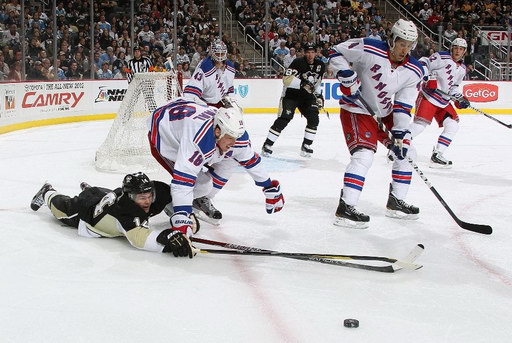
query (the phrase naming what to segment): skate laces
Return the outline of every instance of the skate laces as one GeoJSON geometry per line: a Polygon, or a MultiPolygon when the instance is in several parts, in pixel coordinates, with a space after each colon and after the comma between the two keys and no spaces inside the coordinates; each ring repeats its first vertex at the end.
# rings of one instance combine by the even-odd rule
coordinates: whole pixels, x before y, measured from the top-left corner
{"type": "Polygon", "coordinates": [[[359,216],[364,216],[365,214],[359,211],[353,206],[347,205],[347,209],[349,213],[359,216]]]}
{"type": "Polygon", "coordinates": [[[197,199],[199,203],[201,208],[204,212],[205,209],[208,213],[212,213],[218,210],[213,206],[209,198],[203,197],[198,199],[197,199]]]}

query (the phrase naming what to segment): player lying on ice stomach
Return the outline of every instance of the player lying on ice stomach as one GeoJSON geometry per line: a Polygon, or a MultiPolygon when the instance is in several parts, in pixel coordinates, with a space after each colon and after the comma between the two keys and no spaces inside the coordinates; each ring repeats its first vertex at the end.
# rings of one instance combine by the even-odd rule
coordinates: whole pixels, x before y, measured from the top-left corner
{"type": "Polygon", "coordinates": [[[262,187],[266,202],[266,211],[270,214],[280,211],[285,203],[278,180],[271,180],[261,163],[261,158],[252,148],[248,134],[245,129],[242,114],[238,107],[222,108],[218,109],[183,98],[177,98],[168,104],[155,110],[152,116],[148,119],[150,147],[153,156],[172,176],[171,186],[172,209],[166,212],[170,215],[173,228],[189,235],[191,234],[192,221],[190,215],[194,210],[202,220],[217,224],[223,215],[212,205],[212,199],[224,186],[238,165],[244,167],[254,180],[256,185],[262,187]]]}
{"type": "MultiPolygon", "coordinates": [[[[171,200],[170,195],[170,187],[164,183],[150,180],[144,173],[138,173],[125,175],[121,188],[113,190],[99,187],[92,187],[85,183],[81,183],[82,192],[73,198],[59,193],[49,183],[45,183],[32,199],[31,204],[32,210],[37,211],[45,203],[50,209],[55,218],[66,225],[78,229],[79,236],[92,238],[125,236],[132,246],[143,250],[172,253],[175,257],[194,256],[193,248],[187,236],[180,231],[168,229],[159,232],[149,229],[149,218],[160,213],[171,200]]],[[[198,226],[193,223],[193,231],[198,231],[198,226]]]]}
{"type": "Polygon", "coordinates": [[[334,46],[329,53],[330,64],[337,75],[343,95],[340,100],[340,116],[345,139],[351,158],[344,175],[344,182],[335,216],[335,225],[356,228],[365,228],[369,226],[369,216],[355,209],[364,186],[365,178],[372,164],[378,141],[391,150],[396,157],[392,169],[392,178],[386,208],[386,215],[397,218],[410,219],[418,219],[419,209],[405,202],[412,176],[412,167],[407,158],[415,158],[415,150],[411,143],[410,123],[412,106],[417,97],[419,85],[425,74],[422,64],[408,54],[415,47],[418,36],[417,29],[412,22],[399,19],[393,26],[387,42],[383,42],[365,38],[355,38],[334,46]],[[358,100],[359,95],[363,97],[366,102],[393,134],[393,141],[389,139],[387,134],[380,130],[375,120],[358,100]]]}

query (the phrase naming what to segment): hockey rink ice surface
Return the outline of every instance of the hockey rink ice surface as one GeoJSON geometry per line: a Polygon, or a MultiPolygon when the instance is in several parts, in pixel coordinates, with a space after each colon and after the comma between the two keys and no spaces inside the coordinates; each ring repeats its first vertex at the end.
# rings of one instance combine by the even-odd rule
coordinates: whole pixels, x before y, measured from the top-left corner
{"type": "MultiPolygon", "coordinates": [[[[349,158],[337,114],[331,113],[331,119],[322,114],[312,159],[306,160],[298,155],[306,120],[297,115],[276,143],[273,158],[263,159],[270,175],[280,181],[286,202],[284,209],[278,214],[266,215],[263,194],[247,173],[240,169],[213,202],[224,216],[219,227],[203,224],[197,237],[287,252],[375,255],[404,258],[417,243],[425,244],[425,253],[416,261],[425,267],[415,271],[403,270],[389,274],[271,256],[243,256],[200,254],[192,260],[138,250],[130,246],[126,239],[89,239],[78,237],[76,230],[62,226],[52,217],[46,206],[34,213],[29,207],[30,199],[47,179],[61,194],[76,195],[81,182],[112,188],[120,186],[123,175],[102,173],[94,169],[94,153],[109,131],[112,121],[85,122],[34,128],[0,135],[1,183],[0,212],[1,249],[0,254],[0,342],[416,342],[512,342],[512,131],[482,116],[463,115],[459,132],[445,156],[454,161],[452,170],[430,170],[427,163],[441,129],[432,124],[414,142],[418,151],[418,165],[459,218],[467,222],[492,225],[494,233],[488,236],[461,230],[415,172],[407,201],[420,207],[420,220],[401,221],[384,216],[392,165],[386,163],[386,150],[380,145],[357,208],[371,216],[370,229],[358,230],[337,227],[332,224],[345,168],[349,158]],[[359,319],[360,328],[345,328],[342,321],[347,318],[359,319]]],[[[248,114],[244,118],[253,143],[258,152],[276,115],[248,114]]],[[[149,221],[152,228],[168,228],[168,218],[163,213],[149,221]]],[[[163,172],[148,174],[154,179],[169,181],[169,176],[163,172]]],[[[512,116],[501,115],[498,119],[510,123],[512,116]]]]}

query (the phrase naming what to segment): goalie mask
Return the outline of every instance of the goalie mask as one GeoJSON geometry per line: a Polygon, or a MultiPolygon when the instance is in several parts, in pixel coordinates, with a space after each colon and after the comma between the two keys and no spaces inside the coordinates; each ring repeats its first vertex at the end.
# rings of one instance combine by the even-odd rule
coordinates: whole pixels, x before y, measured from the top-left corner
{"type": "Polygon", "coordinates": [[[225,43],[220,39],[215,39],[211,44],[209,53],[213,60],[217,62],[224,62],[227,58],[227,48],[225,43]]]}
{"type": "Polygon", "coordinates": [[[128,197],[134,202],[137,194],[148,193],[152,193],[154,202],[155,198],[155,194],[154,183],[149,179],[147,175],[141,172],[136,172],[138,173],[129,174],[124,177],[123,182],[122,189],[123,193],[128,194],[128,197]]]}
{"type": "Polygon", "coordinates": [[[411,50],[413,50],[416,46],[418,35],[417,29],[415,25],[412,21],[408,21],[403,19],[399,19],[392,27],[390,36],[389,41],[389,46],[393,49],[395,45],[396,39],[399,38],[404,39],[402,40],[413,42],[411,50]]]}
{"type": "Polygon", "coordinates": [[[218,111],[214,118],[214,127],[219,127],[220,131],[220,135],[218,139],[220,139],[226,134],[237,139],[241,137],[245,132],[245,128],[243,120],[242,113],[238,109],[233,107],[229,108],[225,108],[221,107],[218,111]]]}

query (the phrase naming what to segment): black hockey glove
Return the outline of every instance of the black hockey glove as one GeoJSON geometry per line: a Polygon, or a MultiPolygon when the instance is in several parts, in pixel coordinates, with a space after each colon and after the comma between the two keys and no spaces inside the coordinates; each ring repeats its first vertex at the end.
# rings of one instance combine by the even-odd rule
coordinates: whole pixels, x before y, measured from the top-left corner
{"type": "Polygon", "coordinates": [[[166,229],[161,232],[157,237],[156,241],[164,246],[163,253],[172,253],[176,257],[187,257],[192,258],[195,254],[192,246],[190,241],[186,235],[179,231],[175,231],[170,229],[166,229]]]}
{"type": "Polygon", "coordinates": [[[301,89],[303,89],[307,92],[311,94],[313,94],[315,90],[315,85],[312,83],[307,79],[303,79],[300,85],[301,89]]]}
{"type": "Polygon", "coordinates": [[[324,98],[322,94],[316,94],[315,92],[316,104],[317,108],[320,109],[324,107],[324,98]]]}

